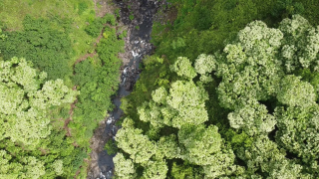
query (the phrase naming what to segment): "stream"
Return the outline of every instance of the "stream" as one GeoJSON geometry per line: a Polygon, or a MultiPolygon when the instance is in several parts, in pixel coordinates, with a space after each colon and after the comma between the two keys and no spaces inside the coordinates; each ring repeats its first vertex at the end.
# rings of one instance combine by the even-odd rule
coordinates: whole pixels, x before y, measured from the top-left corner
{"type": "Polygon", "coordinates": [[[128,35],[125,39],[125,49],[128,59],[123,61],[123,65],[121,68],[121,82],[116,96],[112,100],[115,107],[113,111],[109,113],[108,117],[105,119],[103,124],[100,124],[99,128],[95,130],[94,135],[92,139],[93,141],[91,145],[92,150],[91,155],[91,161],[88,170],[88,179],[109,179],[113,176],[114,168],[113,157],[116,155],[108,155],[103,147],[108,140],[113,140],[118,128],[115,124],[124,114],[120,108],[121,102],[121,98],[129,95],[132,90],[135,83],[138,79],[140,73],[139,66],[144,56],[151,54],[154,48],[150,41],[150,36],[152,28],[152,23],[153,17],[161,5],[165,4],[165,1],[161,0],[112,0],[120,10],[120,20],[122,24],[127,27],[128,35]],[[133,14],[134,19],[131,18],[133,14]]]}

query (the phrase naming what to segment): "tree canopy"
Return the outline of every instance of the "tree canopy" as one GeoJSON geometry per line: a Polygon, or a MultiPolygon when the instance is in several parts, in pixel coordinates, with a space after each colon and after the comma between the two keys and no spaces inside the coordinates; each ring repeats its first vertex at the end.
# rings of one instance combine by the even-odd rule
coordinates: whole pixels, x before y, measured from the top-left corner
{"type": "MultiPolygon", "coordinates": [[[[37,151],[39,147],[47,147],[42,143],[52,135],[51,117],[50,116],[51,108],[72,103],[79,93],[67,87],[61,79],[51,80],[46,80],[46,72],[39,73],[36,69],[32,68],[30,63],[23,58],[14,57],[8,61],[0,61],[0,102],[0,122],[1,126],[0,141],[6,147],[0,146],[0,161],[1,165],[0,174],[0,178],[40,178],[48,173],[45,166],[47,162],[36,155],[26,155],[18,146],[24,147],[25,152],[37,151]]],[[[63,175],[63,160],[57,160],[52,161],[52,167],[56,175],[63,175]]]]}
{"type": "MultiPolygon", "coordinates": [[[[318,31],[305,19],[299,15],[294,15],[290,18],[285,19],[280,23],[278,28],[271,28],[261,21],[254,21],[238,32],[237,37],[230,41],[221,52],[217,51],[211,55],[202,54],[192,63],[187,57],[178,57],[170,67],[170,72],[161,72],[160,76],[169,82],[164,84],[156,83],[157,88],[153,89],[150,95],[150,100],[137,107],[137,117],[130,112],[133,118],[126,118],[116,137],[116,141],[120,150],[119,157],[124,162],[130,161],[135,172],[130,171],[130,175],[135,175],[147,178],[163,178],[167,177],[178,178],[274,178],[317,178],[318,141],[316,142],[318,130],[317,123],[318,108],[317,97],[319,53],[318,31]],[[136,152],[148,151],[145,160],[135,160],[136,152]],[[211,109],[218,105],[220,112],[227,113],[223,118],[216,118],[218,111],[211,109]],[[155,177],[151,173],[161,168],[155,177]]],[[[147,64],[146,70],[156,67],[155,63],[163,63],[162,59],[156,62],[147,64]]],[[[117,177],[122,176],[123,172],[115,167],[117,177]]],[[[120,160],[116,160],[115,165],[124,165],[120,160]]]]}
{"type": "Polygon", "coordinates": [[[20,142],[24,145],[29,145],[33,146],[37,144],[40,139],[47,137],[50,133],[50,128],[49,124],[50,120],[48,117],[49,107],[54,106],[58,106],[64,104],[69,104],[73,102],[78,92],[72,90],[63,84],[63,81],[59,79],[52,81],[52,80],[44,82],[47,74],[43,72],[39,74],[29,65],[25,59],[15,57],[8,61],[1,61],[0,64],[1,67],[0,72],[1,80],[0,78],[1,101],[0,108],[1,122],[2,126],[0,139],[9,138],[13,142],[20,142]]]}

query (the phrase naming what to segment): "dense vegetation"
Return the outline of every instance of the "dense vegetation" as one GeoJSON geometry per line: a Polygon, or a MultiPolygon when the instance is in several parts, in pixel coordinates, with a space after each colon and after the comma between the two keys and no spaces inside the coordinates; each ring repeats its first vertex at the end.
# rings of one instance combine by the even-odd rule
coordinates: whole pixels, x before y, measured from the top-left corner
{"type": "MultiPolygon", "coordinates": [[[[155,54],[145,58],[142,66],[143,71],[131,95],[122,100],[122,108],[126,115],[115,138],[115,143],[110,140],[104,148],[111,154],[117,153],[115,159],[115,178],[175,179],[230,178],[278,178],[282,179],[305,178],[319,178],[318,159],[319,149],[318,132],[319,48],[319,31],[315,26],[319,25],[319,2],[299,0],[169,0],[168,9],[162,9],[159,13],[165,20],[154,22],[152,40],[156,47],[155,54]]],[[[97,125],[113,107],[110,98],[118,88],[119,70],[121,63],[116,54],[123,51],[125,32],[119,32],[115,16],[108,14],[102,18],[97,17],[94,3],[90,0],[39,1],[29,0],[20,1],[1,0],[0,8],[0,178],[10,179],[21,178],[86,178],[87,161],[90,150],[90,140],[97,125]],[[102,37],[97,44],[97,37],[102,37]]],[[[134,19],[132,13],[129,18],[134,19]]]]}
{"type": "Polygon", "coordinates": [[[108,110],[112,108],[112,104],[110,98],[115,93],[118,88],[119,70],[122,62],[117,58],[117,54],[123,50],[124,42],[123,40],[118,40],[116,32],[114,28],[106,26],[104,30],[103,37],[98,45],[96,49],[99,57],[98,59],[94,59],[90,58],[75,65],[75,74],[73,77],[74,84],[78,86],[81,94],[78,99],[74,112],[73,119],[69,126],[74,131],[72,135],[78,144],[89,147],[89,141],[93,134],[93,129],[97,128],[98,121],[104,118],[108,110]]]}
{"type": "Polygon", "coordinates": [[[0,178],[10,179],[19,178],[74,178],[86,178],[88,155],[90,151],[90,139],[99,122],[105,118],[107,111],[112,109],[111,97],[117,90],[121,60],[117,58],[117,54],[123,50],[124,43],[122,39],[124,35],[115,30],[116,19],[113,15],[108,14],[101,18],[95,16],[94,4],[91,0],[43,1],[26,1],[19,3],[4,0],[0,2],[0,71],[1,75],[0,82],[1,113],[0,122],[1,126],[0,135],[0,178]],[[95,45],[98,35],[102,35],[99,43],[95,45]]]}
{"type": "Polygon", "coordinates": [[[71,41],[67,34],[67,33],[56,30],[50,27],[49,20],[39,19],[35,19],[27,15],[23,21],[24,31],[4,32],[5,38],[2,39],[0,46],[2,57],[5,59],[9,59],[15,56],[20,58],[23,57],[33,62],[34,66],[42,71],[46,71],[48,75],[48,79],[52,79],[63,78],[70,75],[72,73],[72,69],[68,64],[72,54],[72,50],[71,41]]]}
{"type": "Polygon", "coordinates": [[[122,100],[122,108],[127,115],[116,137],[118,153],[114,159],[116,178],[174,178],[178,179],[193,178],[318,178],[318,144],[317,139],[318,92],[319,76],[318,69],[319,31],[313,27],[319,24],[317,20],[318,13],[315,9],[319,7],[317,2],[284,0],[278,1],[246,1],[234,0],[222,1],[190,0],[186,1],[171,0],[172,9],[178,10],[178,15],[168,11],[170,22],[159,22],[154,25],[153,41],[157,47],[155,55],[145,58],[143,65],[143,72],[131,95],[122,100]]]}

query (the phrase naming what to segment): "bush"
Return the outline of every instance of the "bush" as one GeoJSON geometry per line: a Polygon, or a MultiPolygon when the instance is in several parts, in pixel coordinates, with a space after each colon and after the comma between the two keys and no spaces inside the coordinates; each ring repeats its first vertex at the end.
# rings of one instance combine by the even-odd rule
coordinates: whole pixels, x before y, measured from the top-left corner
{"type": "Polygon", "coordinates": [[[115,29],[108,26],[106,26],[103,33],[103,37],[98,45],[96,50],[100,58],[88,59],[75,65],[75,74],[72,79],[75,85],[79,86],[80,94],[76,107],[74,110],[74,119],[69,125],[73,132],[74,138],[78,145],[88,147],[90,138],[91,138],[93,129],[97,127],[97,122],[104,118],[108,110],[112,110],[113,106],[110,99],[116,92],[118,88],[119,69],[121,64],[121,60],[117,58],[117,54],[123,51],[124,44],[124,40],[118,40],[115,29]]]}
{"type": "Polygon", "coordinates": [[[116,25],[116,18],[111,14],[107,14],[102,18],[97,18],[92,21],[85,29],[86,32],[93,37],[98,37],[98,36],[101,32],[103,28],[105,23],[108,23],[112,25],[116,25]]]}
{"type": "Polygon", "coordinates": [[[305,9],[302,3],[298,2],[294,2],[293,0],[278,0],[274,8],[271,12],[272,15],[277,18],[282,18],[291,17],[291,15],[297,14],[301,14],[303,13],[305,9]]]}
{"type": "Polygon", "coordinates": [[[50,28],[50,24],[48,20],[41,19],[35,19],[29,16],[26,16],[23,22],[24,27],[26,31],[18,32],[3,32],[8,37],[5,39],[0,39],[0,47],[1,55],[4,60],[8,60],[15,56],[18,57],[23,57],[34,63],[32,64],[41,71],[45,71],[48,75],[48,79],[55,79],[59,78],[63,79],[68,76],[72,74],[71,68],[68,64],[72,51],[72,45],[70,39],[66,33],[50,28]]]}
{"type": "Polygon", "coordinates": [[[81,15],[82,15],[84,11],[88,9],[88,5],[84,2],[79,2],[78,5],[78,14],[81,15]]]}
{"type": "Polygon", "coordinates": [[[85,30],[87,33],[89,35],[93,37],[99,37],[97,36],[101,33],[103,26],[104,22],[103,24],[103,19],[99,18],[101,19],[95,19],[94,21],[90,22],[90,23],[85,29],[85,30]]]}
{"type": "Polygon", "coordinates": [[[107,152],[108,155],[112,155],[116,154],[118,150],[115,143],[113,142],[115,141],[110,140],[105,144],[104,148],[107,152]]]}

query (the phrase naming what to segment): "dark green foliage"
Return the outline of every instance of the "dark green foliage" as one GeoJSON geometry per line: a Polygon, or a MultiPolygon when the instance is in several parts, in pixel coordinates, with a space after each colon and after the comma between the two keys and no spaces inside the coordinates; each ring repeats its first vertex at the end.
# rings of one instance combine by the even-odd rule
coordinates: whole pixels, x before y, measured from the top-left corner
{"type": "Polygon", "coordinates": [[[99,59],[88,59],[75,65],[75,74],[72,79],[75,85],[77,85],[80,91],[80,95],[76,104],[77,107],[74,111],[74,120],[69,125],[72,130],[72,135],[80,146],[89,146],[89,141],[93,133],[93,129],[97,127],[97,122],[101,120],[105,117],[107,110],[111,110],[113,106],[110,100],[111,96],[115,94],[118,88],[118,82],[119,70],[121,63],[120,59],[117,58],[117,54],[123,50],[124,42],[123,40],[118,40],[117,38],[115,29],[110,27],[106,26],[103,34],[104,38],[102,38],[96,50],[99,56],[99,59]]]}
{"type": "Polygon", "coordinates": [[[17,147],[17,145],[9,140],[3,141],[0,145],[0,150],[5,150],[9,153],[14,156],[11,162],[19,162],[25,157],[36,157],[36,159],[44,163],[46,173],[40,178],[53,178],[58,175],[56,175],[54,168],[52,165],[56,160],[62,160],[63,164],[63,173],[60,177],[67,178],[72,178],[83,162],[83,159],[87,157],[86,151],[82,150],[81,148],[77,148],[72,145],[72,141],[68,140],[65,140],[65,132],[53,130],[48,138],[41,141],[37,150],[33,150],[31,151],[27,150],[23,150],[21,147],[17,147]]]}
{"type": "Polygon", "coordinates": [[[107,14],[102,18],[106,21],[104,22],[111,23],[109,24],[113,26],[116,25],[116,17],[112,14],[107,14]]]}
{"type": "Polygon", "coordinates": [[[90,23],[85,29],[85,30],[87,33],[88,34],[93,37],[97,37],[100,33],[103,27],[103,23],[104,24],[102,19],[95,19],[94,21],[90,22],[90,23]]]}
{"type": "MultiPolygon", "coordinates": [[[[296,72],[296,75],[301,76],[303,81],[307,81],[308,82],[314,87],[314,91],[318,91],[319,89],[319,73],[314,73],[310,71],[312,70],[308,69],[301,69],[296,72]]],[[[318,95],[316,92],[317,97],[318,99],[318,95]]]]}
{"type": "Polygon", "coordinates": [[[106,14],[103,18],[97,18],[92,21],[85,29],[86,32],[93,37],[98,37],[98,36],[101,32],[104,26],[104,24],[109,23],[112,25],[115,25],[116,20],[114,16],[115,15],[110,14],[106,14]]]}
{"type": "MultiPolygon", "coordinates": [[[[171,80],[176,79],[172,72],[168,70],[170,63],[168,60],[164,60],[156,56],[151,56],[145,58],[143,62],[143,72],[140,76],[140,78],[135,85],[134,89],[130,95],[123,99],[121,107],[123,111],[135,120],[139,119],[136,113],[136,107],[141,105],[145,101],[151,100],[151,92],[160,86],[166,86],[168,87],[171,80]]],[[[138,123],[142,126],[143,124],[138,123]]]]}
{"type": "Polygon", "coordinates": [[[108,155],[112,155],[116,154],[118,149],[117,148],[115,143],[113,142],[115,141],[110,140],[105,144],[104,149],[107,151],[108,155]]]}
{"type": "Polygon", "coordinates": [[[32,61],[34,66],[40,70],[48,73],[48,79],[55,79],[59,78],[63,79],[71,74],[71,69],[68,62],[71,57],[72,50],[72,46],[68,35],[60,31],[50,28],[50,24],[48,20],[40,19],[35,19],[26,15],[23,25],[24,24],[25,31],[21,32],[4,32],[8,37],[4,40],[0,40],[0,49],[2,57],[6,60],[10,59],[15,56],[20,57],[26,58],[27,60],[32,61]]]}
{"type": "Polygon", "coordinates": [[[271,13],[274,16],[278,18],[278,17],[285,18],[290,16],[294,14],[301,14],[303,13],[305,9],[302,3],[300,2],[295,2],[292,0],[278,0],[274,8],[271,13]]]}
{"type": "Polygon", "coordinates": [[[211,27],[213,22],[213,18],[211,18],[213,13],[210,8],[210,7],[203,5],[198,4],[195,9],[193,13],[194,13],[194,17],[193,15],[194,21],[194,27],[198,30],[207,30],[211,27]]]}
{"type": "Polygon", "coordinates": [[[134,19],[134,15],[130,14],[132,15],[129,15],[129,19],[132,20],[134,19]]]}
{"type": "Polygon", "coordinates": [[[153,31],[152,32],[153,37],[152,40],[157,48],[157,54],[161,56],[164,54],[170,59],[174,59],[180,56],[185,56],[191,59],[195,59],[200,53],[212,53],[223,48],[225,39],[236,37],[237,32],[250,22],[258,19],[263,20],[271,24],[275,21],[269,17],[269,9],[273,8],[275,0],[261,1],[263,0],[218,0],[214,1],[206,0],[190,0],[186,1],[178,0],[170,0],[170,2],[178,7],[178,14],[173,23],[167,23],[164,25],[155,22],[153,31]],[[179,40],[177,38],[184,38],[185,48],[176,50],[171,50],[171,44],[179,40]]]}
{"type": "MultiPolygon", "coordinates": [[[[67,0],[71,2],[63,2],[55,3],[58,5],[68,5],[73,2],[74,12],[70,12],[65,9],[65,14],[52,11],[48,12],[40,18],[36,15],[19,16],[23,19],[23,28],[19,32],[12,28],[8,30],[6,24],[0,22],[0,58],[4,60],[9,60],[14,56],[25,58],[38,70],[47,72],[48,76],[48,80],[60,78],[64,80],[69,87],[75,85],[81,93],[76,104],[76,107],[72,112],[70,104],[57,107],[50,107],[50,112],[47,118],[51,119],[50,127],[52,127],[51,134],[45,138],[39,140],[39,145],[31,149],[17,142],[14,143],[7,139],[2,140],[0,144],[0,152],[6,151],[10,159],[8,164],[17,164],[31,168],[24,160],[25,157],[31,157],[36,159],[40,166],[44,166],[45,173],[39,178],[75,178],[86,178],[87,163],[83,159],[88,159],[89,147],[89,140],[93,135],[93,131],[97,126],[99,121],[103,119],[106,115],[108,110],[112,110],[111,96],[117,92],[120,61],[117,57],[117,53],[123,50],[124,42],[118,39],[116,33],[115,28],[106,27],[105,35],[97,49],[93,49],[92,53],[96,50],[99,56],[86,60],[74,65],[74,73],[72,70],[72,60],[76,59],[75,55],[84,55],[78,49],[83,43],[87,43],[95,39],[87,36],[81,37],[74,37],[77,33],[86,35],[82,28],[73,26],[82,26],[72,19],[82,17],[88,20],[91,24],[84,30],[91,35],[97,37],[102,31],[105,25],[116,25],[116,18],[110,14],[105,15],[103,18],[89,19],[96,16],[94,10],[88,11],[93,8],[90,1],[86,0],[77,1],[71,0],[67,0]],[[60,164],[63,174],[57,172],[57,163],[60,164]],[[66,126],[65,121],[68,118],[73,120],[66,126]]],[[[19,168],[15,166],[8,171],[13,174],[14,167],[19,168]]],[[[0,179],[4,171],[0,169],[0,179]]],[[[24,168],[21,173],[27,173],[24,168]]],[[[18,15],[12,12],[12,16],[18,15]]],[[[6,18],[4,22],[9,22],[6,18]]],[[[126,36],[125,32],[122,36],[126,36]]]]}
{"type": "Polygon", "coordinates": [[[120,39],[122,39],[127,36],[127,31],[125,29],[119,36],[120,39]]]}
{"type": "Polygon", "coordinates": [[[175,162],[174,162],[172,167],[171,174],[172,178],[175,179],[193,179],[194,177],[193,172],[193,168],[192,166],[184,165],[179,165],[175,162]]]}
{"type": "Polygon", "coordinates": [[[75,74],[73,77],[73,80],[74,84],[75,84],[82,87],[85,84],[91,81],[95,78],[96,74],[95,67],[93,63],[94,63],[93,59],[89,58],[88,59],[75,65],[75,70],[74,68],[75,74]]]}
{"type": "Polygon", "coordinates": [[[78,5],[78,14],[81,15],[82,15],[82,14],[86,9],[87,11],[88,5],[84,2],[79,2],[78,5]]]}
{"type": "Polygon", "coordinates": [[[117,8],[114,13],[115,13],[115,15],[118,19],[120,16],[120,10],[121,9],[117,8]]]}

